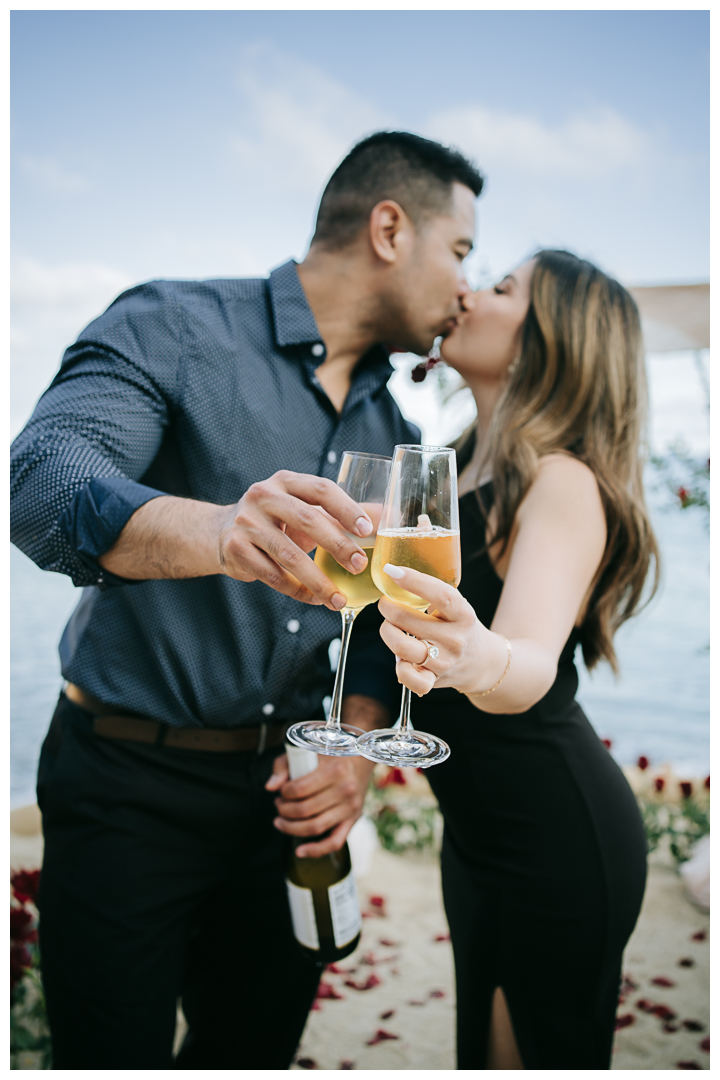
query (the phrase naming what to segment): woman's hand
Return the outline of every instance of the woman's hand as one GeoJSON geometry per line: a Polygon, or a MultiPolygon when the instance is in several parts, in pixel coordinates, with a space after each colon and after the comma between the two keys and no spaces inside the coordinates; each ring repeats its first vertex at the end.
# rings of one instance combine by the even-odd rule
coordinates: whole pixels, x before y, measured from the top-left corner
{"type": "Polygon", "coordinates": [[[379,609],[385,620],[380,630],[382,639],[398,659],[396,669],[399,681],[421,697],[435,686],[452,686],[461,692],[470,694],[492,686],[501,675],[507,663],[507,648],[501,635],[491,632],[479,621],[473,608],[457,590],[433,577],[412,569],[386,564],[382,569],[405,589],[427,601],[430,614],[413,610],[383,597],[379,603],[379,609]],[[430,658],[424,641],[415,639],[425,639],[439,648],[437,659],[430,658]]]}

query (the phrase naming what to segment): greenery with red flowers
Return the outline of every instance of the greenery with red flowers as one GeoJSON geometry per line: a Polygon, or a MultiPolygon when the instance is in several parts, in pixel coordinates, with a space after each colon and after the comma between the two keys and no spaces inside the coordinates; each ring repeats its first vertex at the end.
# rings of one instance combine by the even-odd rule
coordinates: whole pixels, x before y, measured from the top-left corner
{"type": "Polygon", "coordinates": [[[37,901],[40,870],[11,873],[10,948],[11,1029],[10,1034],[11,1068],[51,1069],[51,1040],[47,1023],[44,994],[40,976],[37,925],[38,920],[37,901]]]}
{"type": "Polygon", "coordinates": [[[650,460],[662,479],[661,486],[672,495],[673,504],[683,509],[699,507],[709,512],[710,500],[709,486],[710,470],[710,459],[700,460],[693,458],[682,443],[675,443],[664,456],[654,454],[650,460]]]}

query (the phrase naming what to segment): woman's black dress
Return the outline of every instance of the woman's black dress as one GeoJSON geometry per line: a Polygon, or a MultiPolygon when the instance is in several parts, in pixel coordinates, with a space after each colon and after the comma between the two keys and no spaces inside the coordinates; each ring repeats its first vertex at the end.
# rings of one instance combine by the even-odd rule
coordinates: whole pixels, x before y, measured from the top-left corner
{"type": "MultiPolygon", "coordinates": [[[[523,714],[499,715],[478,710],[459,691],[441,688],[413,701],[412,714],[415,727],[446,739],[452,750],[449,760],[426,773],[445,816],[442,867],[444,898],[457,968],[457,1069],[484,1069],[486,1064],[491,999],[496,986],[504,990],[525,1069],[608,1069],[610,1063],[623,950],[639,914],[646,878],[646,841],[636,801],[623,775],[574,699],[579,681],[573,660],[578,635],[574,631],[561,653],[556,681],[544,698],[523,714]]],[[[463,557],[461,591],[486,627],[491,624],[503,586],[482,546],[486,526],[474,491],[459,500],[463,557]]]]}

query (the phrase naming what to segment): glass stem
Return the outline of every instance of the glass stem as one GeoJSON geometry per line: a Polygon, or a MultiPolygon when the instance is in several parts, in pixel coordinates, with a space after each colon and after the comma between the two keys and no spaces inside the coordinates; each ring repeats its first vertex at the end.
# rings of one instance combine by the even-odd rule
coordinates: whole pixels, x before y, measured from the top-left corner
{"type": "Polygon", "coordinates": [[[354,621],[358,612],[354,609],[346,608],[341,610],[342,624],[342,630],[341,645],[330,712],[326,725],[327,729],[340,730],[340,720],[345,670],[350,637],[354,621]]]}
{"type": "Polygon", "coordinates": [[[409,730],[411,697],[411,691],[403,684],[401,701],[400,722],[397,737],[401,737],[408,734],[409,730]]]}

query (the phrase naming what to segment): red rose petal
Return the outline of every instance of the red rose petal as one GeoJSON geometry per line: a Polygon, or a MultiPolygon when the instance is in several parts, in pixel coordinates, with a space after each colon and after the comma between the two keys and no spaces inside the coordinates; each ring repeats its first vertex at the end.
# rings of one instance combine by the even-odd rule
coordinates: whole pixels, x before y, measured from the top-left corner
{"type": "Polygon", "coordinates": [[[695,961],[691,958],[681,958],[678,962],[679,966],[687,968],[691,968],[695,966],[695,961]]]}
{"type": "Polygon", "coordinates": [[[394,1009],[390,1009],[380,1014],[380,1018],[384,1020],[388,1020],[395,1014],[396,1010],[394,1009]]]}
{"type": "Polygon", "coordinates": [[[335,987],[328,983],[320,982],[317,988],[316,995],[316,999],[321,999],[344,1000],[345,996],[338,992],[335,987]]]}
{"type": "Polygon", "coordinates": [[[318,1067],[317,1063],[311,1058],[307,1057],[303,1057],[296,1060],[296,1064],[300,1067],[304,1069],[317,1069],[318,1067]]]}
{"type": "Polygon", "coordinates": [[[609,750],[612,748],[612,740],[606,738],[601,740],[604,746],[609,750]]]}
{"type": "Polygon", "coordinates": [[[676,1068],[681,1069],[701,1069],[702,1067],[700,1064],[694,1061],[680,1061],[676,1063],[676,1068]]]}
{"type": "Polygon", "coordinates": [[[669,979],[665,977],[655,977],[650,980],[652,984],[663,987],[672,987],[676,985],[674,981],[669,979]]]}
{"type": "Polygon", "coordinates": [[[343,975],[344,974],[354,974],[357,970],[355,967],[343,968],[334,963],[332,963],[327,965],[325,970],[329,973],[343,975]]]}
{"type": "Polygon", "coordinates": [[[361,957],[360,963],[371,966],[377,965],[378,961],[373,953],[369,951],[361,957]]]}
{"type": "Polygon", "coordinates": [[[412,999],[407,1002],[410,1006],[423,1006],[426,1004],[424,1000],[412,999]]]}
{"type": "Polygon", "coordinates": [[[396,947],[398,943],[390,939],[380,939],[379,944],[386,947],[396,947]]]}
{"type": "Polygon", "coordinates": [[[662,1026],[662,1030],[667,1033],[674,1033],[679,1030],[677,1025],[666,1021],[662,1026]]]}
{"type": "Polygon", "coordinates": [[[349,1060],[344,1060],[340,1063],[339,1070],[350,1070],[354,1069],[354,1063],[349,1060]]]}
{"type": "Polygon", "coordinates": [[[626,1027],[630,1026],[635,1023],[635,1016],[630,1013],[617,1017],[615,1023],[615,1030],[619,1030],[626,1027]]]}
{"type": "Polygon", "coordinates": [[[696,1020],[688,1019],[682,1021],[682,1026],[687,1030],[695,1032],[699,1032],[705,1030],[705,1024],[696,1020]]]}
{"type": "Polygon", "coordinates": [[[635,1003],[637,1008],[642,1011],[648,1013],[652,1013],[654,1007],[654,1003],[646,999],[642,998],[635,1003]]]}
{"type": "Polygon", "coordinates": [[[359,991],[365,991],[381,984],[381,981],[379,977],[372,972],[365,983],[358,983],[357,981],[350,979],[345,980],[344,985],[359,991]]]}
{"type": "Polygon", "coordinates": [[[691,940],[696,941],[702,941],[706,940],[707,936],[707,932],[704,930],[700,930],[691,935],[691,940]]]}
{"type": "Polygon", "coordinates": [[[373,906],[379,908],[384,907],[385,903],[385,898],[377,895],[369,897],[369,903],[373,906]]]}
{"type": "Polygon", "coordinates": [[[650,763],[648,758],[642,754],[637,761],[637,766],[643,771],[647,769],[650,763]]]}
{"type": "Polygon", "coordinates": [[[650,1010],[652,1014],[662,1020],[669,1021],[675,1020],[677,1017],[677,1013],[667,1006],[661,1004],[657,1004],[650,1010]]]}
{"type": "Polygon", "coordinates": [[[388,1032],[383,1029],[378,1029],[374,1037],[366,1042],[366,1045],[371,1046],[387,1040],[397,1040],[401,1037],[388,1032]]]}
{"type": "Polygon", "coordinates": [[[450,932],[446,933],[441,933],[436,935],[434,939],[435,942],[439,942],[450,941],[450,932]]]}
{"type": "Polygon", "coordinates": [[[432,998],[443,998],[446,996],[446,992],[442,990],[437,989],[430,992],[429,997],[432,998]]]}
{"type": "Polygon", "coordinates": [[[699,1044],[699,1048],[704,1051],[710,1053],[710,1037],[708,1036],[703,1039],[699,1044]]]}

